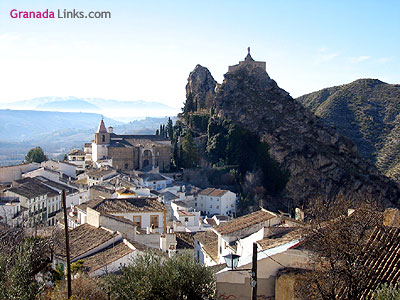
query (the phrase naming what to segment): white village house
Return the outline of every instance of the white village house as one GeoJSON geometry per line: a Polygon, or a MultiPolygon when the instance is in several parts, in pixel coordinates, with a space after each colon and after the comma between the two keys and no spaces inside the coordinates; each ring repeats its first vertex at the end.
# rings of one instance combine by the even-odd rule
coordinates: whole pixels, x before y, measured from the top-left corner
{"type": "Polygon", "coordinates": [[[231,216],[236,214],[236,194],[230,191],[212,188],[207,188],[198,193],[195,203],[195,208],[201,211],[205,214],[210,216],[213,215],[227,215],[231,216]]]}

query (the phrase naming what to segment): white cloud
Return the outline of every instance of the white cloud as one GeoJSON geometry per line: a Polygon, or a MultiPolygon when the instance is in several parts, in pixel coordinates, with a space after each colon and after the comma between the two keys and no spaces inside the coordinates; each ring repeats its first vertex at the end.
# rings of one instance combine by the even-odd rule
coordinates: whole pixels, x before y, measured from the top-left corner
{"type": "Polygon", "coordinates": [[[383,64],[387,63],[393,60],[393,57],[380,57],[382,58],[378,58],[377,61],[378,63],[383,64]]]}
{"type": "Polygon", "coordinates": [[[351,57],[349,59],[351,63],[360,63],[370,59],[372,57],[368,56],[367,56],[363,55],[365,56],[351,57]]]}
{"type": "Polygon", "coordinates": [[[20,36],[18,34],[9,32],[10,33],[4,33],[0,35],[0,42],[4,42],[15,41],[20,39],[20,36]]]}
{"type": "Polygon", "coordinates": [[[317,50],[317,56],[315,62],[318,63],[329,62],[335,59],[340,56],[340,53],[332,51],[330,51],[330,49],[326,47],[322,47],[317,50]]]}

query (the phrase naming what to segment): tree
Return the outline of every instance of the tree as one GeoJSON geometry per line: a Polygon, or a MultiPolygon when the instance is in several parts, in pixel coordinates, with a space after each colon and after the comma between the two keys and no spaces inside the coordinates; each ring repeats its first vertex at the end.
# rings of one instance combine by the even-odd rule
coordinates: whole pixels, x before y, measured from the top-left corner
{"type": "Polygon", "coordinates": [[[52,240],[38,237],[25,237],[24,233],[21,228],[3,230],[0,234],[0,300],[13,299],[37,299],[38,295],[44,287],[44,283],[36,280],[36,276],[41,273],[43,274],[49,271],[50,256],[52,244],[52,240]]]}
{"type": "Polygon", "coordinates": [[[182,147],[183,153],[182,152],[183,163],[184,167],[189,168],[190,168],[194,167],[197,162],[197,151],[195,145],[194,139],[192,135],[189,130],[187,130],[184,138],[182,143],[182,147]]]}
{"type": "Polygon", "coordinates": [[[171,141],[173,138],[173,124],[171,119],[169,116],[167,124],[167,129],[168,137],[171,141]]]}
{"type": "Polygon", "coordinates": [[[381,250],[379,245],[368,243],[372,230],[382,223],[382,214],[378,213],[376,205],[365,203],[353,203],[349,200],[341,199],[331,202],[322,197],[309,202],[306,214],[311,217],[310,226],[306,227],[305,232],[306,239],[302,246],[309,251],[311,271],[307,273],[299,283],[299,291],[304,299],[360,299],[364,292],[368,289],[368,285],[375,273],[372,265],[365,263],[366,253],[377,253],[381,250]],[[347,217],[347,209],[357,207],[355,212],[347,217]]]}
{"type": "Polygon", "coordinates": [[[111,288],[111,296],[117,300],[161,300],[174,299],[181,300],[185,299],[196,300],[206,299],[213,296],[215,292],[215,279],[213,273],[205,267],[195,262],[193,257],[188,254],[180,255],[179,253],[171,258],[166,258],[153,253],[148,253],[139,256],[128,266],[121,268],[121,275],[110,276],[109,280],[111,288]]]}
{"type": "Polygon", "coordinates": [[[29,163],[33,162],[40,163],[44,161],[48,160],[48,158],[44,153],[41,147],[39,146],[36,147],[31,149],[30,149],[26,156],[25,157],[25,161],[29,163]]]}
{"type": "Polygon", "coordinates": [[[372,299],[377,300],[400,300],[400,289],[399,287],[395,288],[393,285],[385,283],[386,284],[381,285],[381,287],[375,291],[374,298],[372,299]]]}

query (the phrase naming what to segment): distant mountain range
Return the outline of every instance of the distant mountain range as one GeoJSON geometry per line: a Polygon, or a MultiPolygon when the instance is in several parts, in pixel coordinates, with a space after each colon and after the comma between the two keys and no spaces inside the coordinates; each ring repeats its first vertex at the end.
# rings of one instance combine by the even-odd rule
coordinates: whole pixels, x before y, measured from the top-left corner
{"type": "Polygon", "coordinates": [[[140,100],[136,101],[127,101],[109,100],[97,98],[58,97],[42,97],[29,100],[6,103],[0,103],[0,109],[29,110],[42,110],[49,111],[72,112],[84,112],[97,113],[120,120],[133,119],[146,116],[152,117],[156,117],[176,115],[180,110],[158,102],[148,102],[140,100]]]}
{"type": "Polygon", "coordinates": [[[400,85],[396,84],[388,84],[376,79],[360,79],[348,84],[327,88],[297,98],[298,101],[311,110],[318,116],[328,123],[336,127],[339,132],[352,140],[355,144],[362,155],[373,163],[385,174],[400,181],[400,85]]]}
{"type": "MultiPolygon", "coordinates": [[[[101,114],[91,113],[60,112],[25,110],[0,110],[0,165],[20,163],[29,149],[36,146],[41,146],[47,154],[51,157],[64,154],[73,148],[83,148],[84,142],[89,142],[93,139],[93,135],[102,117],[101,114]]],[[[110,118],[103,118],[106,126],[113,126],[116,133],[121,134],[154,134],[159,125],[167,123],[168,117],[155,118],[147,117],[147,118],[126,123],[114,120],[110,118]]]]}

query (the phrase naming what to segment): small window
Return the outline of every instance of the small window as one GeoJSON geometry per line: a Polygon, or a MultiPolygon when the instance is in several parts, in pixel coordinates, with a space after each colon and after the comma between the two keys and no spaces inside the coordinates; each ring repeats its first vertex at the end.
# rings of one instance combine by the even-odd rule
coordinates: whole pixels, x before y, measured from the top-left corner
{"type": "Polygon", "coordinates": [[[212,205],[210,205],[210,208],[212,208],[212,205]]]}
{"type": "Polygon", "coordinates": [[[141,216],[133,216],[133,223],[139,228],[141,228],[141,216]]]}
{"type": "Polygon", "coordinates": [[[195,202],[195,207],[197,207],[197,202],[195,202]]]}
{"type": "Polygon", "coordinates": [[[128,163],[125,163],[124,167],[126,168],[124,169],[128,169],[129,165],[128,163]]]}
{"type": "Polygon", "coordinates": [[[184,222],[188,222],[189,221],[188,217],[185,217],[184,222]]]}
{"type": "Polygon", "coordinates": [[[159,216],[157,215],[151,215],[150,218],[150,225],[154,228],[158,228],[159,226],[159,216]]]}
{"type": "Polygon", "coordinates": [[[102,141],[104,144],[105,140],[105,135],[102,135],[102,141]]]}
{"type": "Polygon", "coordinates": [[[219,209],[219,205],[217,205],[216,208],[219,209]]]}

